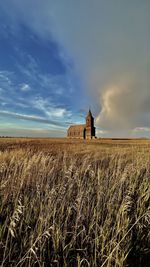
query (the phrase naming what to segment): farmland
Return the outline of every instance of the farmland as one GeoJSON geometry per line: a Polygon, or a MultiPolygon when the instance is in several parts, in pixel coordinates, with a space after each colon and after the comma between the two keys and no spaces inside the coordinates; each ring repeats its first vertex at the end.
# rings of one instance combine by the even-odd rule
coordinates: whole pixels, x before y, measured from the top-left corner
{"type": "Polygon", "coordinates": [[[0,262],[1,266],[42,266],[66,266],[70,267],[93,266],[119,267],[130,266],[149,266],[150,250],[150,140],[146,139],[123,140],[101,139],[90,141],[58,139],[0,138],[0,262]]]}

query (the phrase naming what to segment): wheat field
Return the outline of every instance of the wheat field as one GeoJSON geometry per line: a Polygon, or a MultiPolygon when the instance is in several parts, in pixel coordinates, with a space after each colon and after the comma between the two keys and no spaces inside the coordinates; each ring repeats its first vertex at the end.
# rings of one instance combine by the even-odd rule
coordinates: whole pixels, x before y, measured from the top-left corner
{"type": "Polygon", "coordinates": [[[55,266],[82,267],[87,266],[100,267],[149,266],[150,260],[150,140],[115,140],[105,139],[90,141],[84,141],[61,139],[0,138],[0,261],[1,267],[11,266],[16,267],[20,266],[25,267],[37,266],[42,267],[55,266]]]}

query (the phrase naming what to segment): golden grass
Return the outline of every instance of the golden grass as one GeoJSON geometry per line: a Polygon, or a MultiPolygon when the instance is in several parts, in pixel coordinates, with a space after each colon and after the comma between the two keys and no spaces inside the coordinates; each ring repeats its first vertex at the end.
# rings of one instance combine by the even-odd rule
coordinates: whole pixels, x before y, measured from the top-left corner
{"type": "Polygon", "coordinates": [[[1,266],[42,266],[78,266],[105,266],[109,267],[138,266],[149,266],[150,250],[150,146],[150,140],[100,140],[88,142],[84,141],[61,139],[25,139],[1,138],[0,143],[0,180],[1,184],[0,199],[0,260],[1,266]]]}

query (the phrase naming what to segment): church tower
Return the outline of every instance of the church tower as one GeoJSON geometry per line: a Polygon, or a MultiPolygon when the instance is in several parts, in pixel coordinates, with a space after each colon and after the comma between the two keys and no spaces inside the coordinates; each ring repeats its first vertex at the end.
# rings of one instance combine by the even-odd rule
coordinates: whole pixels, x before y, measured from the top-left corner
{"type": "Polygon", "coordinates": [[[86,139],[93,139],[91,138],[95,137],[95,133],[94,120],[94,116],[93,118],[90,108],[89,111],[86,117],[86,139]]]}

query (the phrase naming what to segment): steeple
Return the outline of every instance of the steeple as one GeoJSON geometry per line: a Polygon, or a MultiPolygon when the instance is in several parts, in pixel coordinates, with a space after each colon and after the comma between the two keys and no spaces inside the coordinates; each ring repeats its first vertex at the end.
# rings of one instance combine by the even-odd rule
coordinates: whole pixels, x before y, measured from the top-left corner
{"type": "Polygon", "coordinates": [[[89,109],[88,113],[86,117],[86,126],[89,127],[93,127],[94,125],[94,118],[93,118],[91,110],[89,109]]]}
{"type": "Polygon", "coordinates": [[[89,111],[87,116],[92,116],[92,114],[90,109],[89,107],[89,111]]]}
{"type": "Polygon", "coordinates": [[[92,114],[91,109],[90,111],[90,107],[87,115],[87,117],[93,117],[92,114]]]}
{"type": "Polygon", "coordinates": [[[95,137],[95,133],[94,120],[94,116],[93,118],[92,113],[90,109],[90,107],[87,115],[86,118],[86,139],[92,139],[92,137],[95,137]]]}

